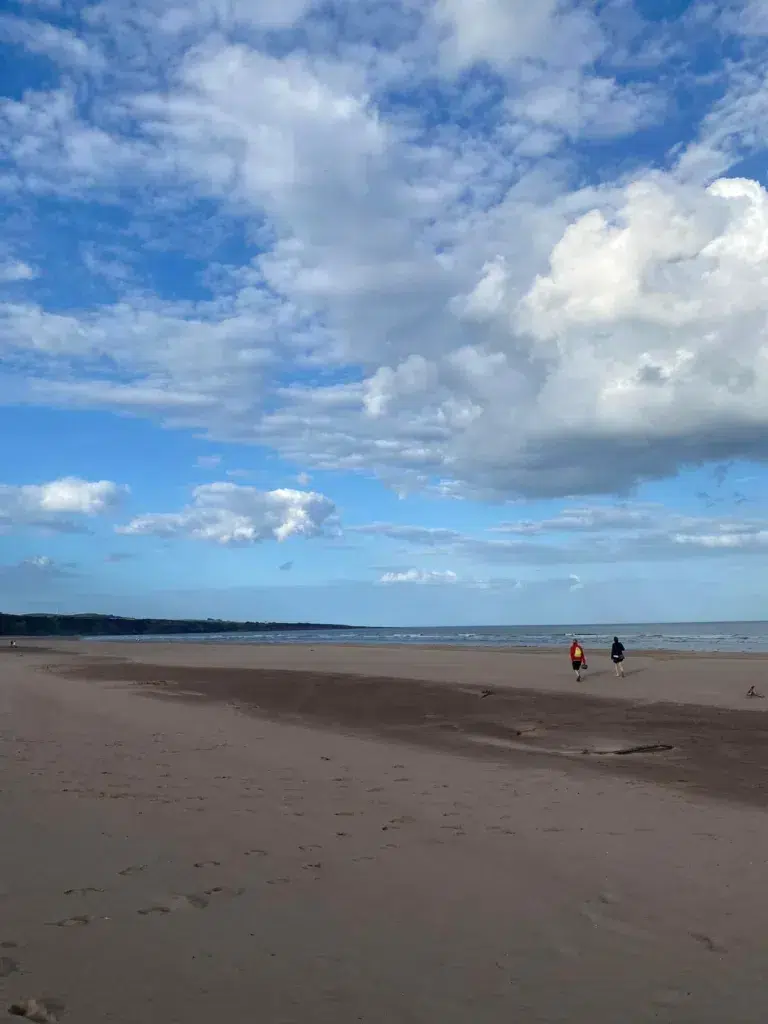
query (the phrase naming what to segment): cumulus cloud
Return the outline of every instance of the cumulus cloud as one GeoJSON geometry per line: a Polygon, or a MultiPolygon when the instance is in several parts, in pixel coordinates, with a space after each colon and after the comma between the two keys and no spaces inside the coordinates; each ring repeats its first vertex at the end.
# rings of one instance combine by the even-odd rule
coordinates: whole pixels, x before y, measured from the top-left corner
{"type": "Polygon", "coordinates": [[[338,528],[338,518],[335,505],[330,499],[320,493],[283,489],[264,492],[254,488],[221,482],[194,488],[192,504],[178,512],[152,513],[136,517],[126,525],[117,527],[121,534],[166,537],[188,537],[224,545],[246,545],[268,540],[284,541],[292,537],[309,538],[335,532],[338,528]]]}
{"type": "Polygon", "coordinates": [[[413,568],[406,570],[383,573],[379,580],[380,584],[415,584],[440,585],[456,583],[458,579],[457,574],[449,570],[442,571],[417,569],[413,568]]]}
{"type": "MultiPolygon", "coordinates": [[[[134,6],[105,0],[74,29],[18,17],[1,22],[25,48],[38,46],[81,74],[0,102],[1,199],[32,214],[41,195],[120,208],[130,225],[137,285],[116,277],[109,295],[89,304],[80,288],[48,307],[19,277],[0,308],[1,400],[111,410],[203,432],[208,438],[269,446],[301,467],[374,473],[400,493],[428,487],[443,495],[492,498],[628,493],[637,484],[692,464],[768,457],[768,194],[758,180],[726,177],[733,164],[765,150],[768,115],[763,68],[746,52],[722,71],[715,90],[684,73],[659,77],[651,55],[684,49],[690,22],[672,17],[649,27],[639,15],[615,18],[616,5],[587,5],[570,0],[437,0],[431,5],[389,4],[385,38],[375,33],[368,3],[343,4],[344,17],[324,17],[322,7],[302,0],[134,6]],[[668,152],[668,134],[646,137],[636,157],[630,140],[684,95],[697,98],[689,134],[668,152]],[[188,268],[176,289],[141,260],[160,245],[188,268]],[[620,155],[609,148],[619,134],[631,137],[620,155]],[[109,77],[92,54],[110,52],[109,77]]],[[[745,32],[710,14],[696,28],[720,53],[722,31],[745,32]]],[[[759,3],[744,4],[757,39],[759,3]]]]}
{"type": "Polygon", "coordinates": [[[73,477],[66,477],[43,484],[19,486],[0,484],[0,527],[6,530],[25,526],[40,527],[67,532],[84,528],[78,519],[97,516],[117,508],[128,489],[109,480],[88,481],[73,477]]]}
{"type": "Polygon", "coordinates": [[[37,275],[35,269],[28,264],[22,261],[0,261],[0,284],[5,283],[11,283],[28,281],[34,279],[37,275]]]}
{"type": "Polygon", "coordinates": [[[67,477],[41,485],[31,485],[19,488],[23,499],[38,505],[43,512],[68,512],[86,515],[96,515],[116,506],[126,492],[126,488],[106,480],[91,482],[73,477],[67,477]]]}

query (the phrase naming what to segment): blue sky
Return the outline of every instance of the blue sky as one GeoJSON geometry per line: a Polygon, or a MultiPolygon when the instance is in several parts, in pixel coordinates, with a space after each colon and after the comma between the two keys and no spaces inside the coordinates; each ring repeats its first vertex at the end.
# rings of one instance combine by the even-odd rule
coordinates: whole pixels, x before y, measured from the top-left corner
{"type": "Polygon", "coordinates": [[[607,622],[768,618],[768,84],[768,14],[763,0],[721,3],[648,0],[192,0],[176,7],[160,0],[17,0],[0,12],[0,429],[5,440],[0,477],[0,609],[409,625],[607,622]]]}

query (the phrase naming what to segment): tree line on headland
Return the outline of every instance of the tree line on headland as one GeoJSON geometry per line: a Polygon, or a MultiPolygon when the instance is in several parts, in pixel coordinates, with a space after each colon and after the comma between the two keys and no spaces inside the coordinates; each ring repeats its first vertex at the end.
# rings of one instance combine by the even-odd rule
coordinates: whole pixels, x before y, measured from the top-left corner
{"type": "Polygon", "coordinates": [[[348,629],[353,627],[336,624],[265,622],[241,622],[213,619],[195,620],[181,620],[154,618],[133,618],[89,613],[69,615],[43,614],[30,613],[21,615],[0,613],[0,636],[66,636],[70,637],[204,634],[289,631],[321,629],[325,630],[348,629]]]}

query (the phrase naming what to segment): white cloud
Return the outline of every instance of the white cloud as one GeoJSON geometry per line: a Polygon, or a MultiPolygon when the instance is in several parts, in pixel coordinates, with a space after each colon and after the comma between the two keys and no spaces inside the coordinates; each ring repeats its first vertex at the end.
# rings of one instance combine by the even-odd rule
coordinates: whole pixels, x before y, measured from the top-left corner
{"type": "Polygon", "coordinates": [[[220,455],[211,455],[209,456],[199,456],[196,461],[196,467],[203,469],[214,469],[219,466],[222,460],[220,455]]]}
{"type": "Polygon", "coordinates": [[[504,522],[493,528],[497,532],[530,536],[549,533],[598,533],[617,530],[632,531],[655,529],[659,527],[660,508],[656,506],[637,506],[625,505],[566,508],[556,516],[547,519],[504,522]]]}
{"type": "Polygon", "coordinates": [[[540,58],[557,65],[583,64],[595,58],[604,45],[602,33],[595,17],[587,7],[565,0],[541,0],[533,4],[526,0],[437,0],[434,10],[438,25],[444,29],[443,54],[450,66],[460,68],[479,61],[485,61],[506,70],[522,60],[540,58]]]}
{"type": "Polygon", "coordinates": [[[0,284],[5,283],[12,283],[32,280],[37,276],[37,272],[28,264],[22,261],[8,261],[4,262],[0,262],[0,284]]]}
{"type": "Polygon", "coordinates": [[[457,531],[445,528],[424,527],[378,522],[369,524],[348,526],[345,532],[371,536],[381,536],[389,539],[428,546],[433,546],[455,542],[461,538],[461,534],[457,531]]]}
{"type": "Polygon", "coordinates": [[[157,5],[162,11],[158,24],[159,31],[171,34],[180,34],[191,29],[199,31],[203,27],[214,29],[241,29],[250,27],[265,29],[287,28],[295,24],[310,7],[313,0],[194,0],[175,6],[157,5]]]}
{"type": "Polygon", "coordinates": [[[19,488],[22,498],[46,512],[61,512],[88,515],[96,515],[116,506],[126,492],[126,488],[106,480],[91,482],[73,477],[67,477],[41,485],[30,485],[19,488]]]}
{"type": "Polygon", "coordinates": [[[383,573],[379,580],[380,584],[400,584],[405,583],[416,584],[439,585],[456,583],[458,579],[457,574],[449,570],[441,571],[422,570],[413,568],[408,570],[383,573]]]}
{"type": "Polygon", "coordinates": [[[292,537],[314,537],[338,530],[336,507],[330,499],[320,493],[281,489],[266,492],[230,483],[219,482],[194,488],[192,504],[177,513],[150,513],[135,518],[128,524],[117,528],[117,533],[166,537],[188,537],[224,545],[252,544],[267,540],[283,541],[292,537]]]}
{"type": "Polygon", "coordinates": [[[14,486],[0,483],[0,528],[7,530],[15,527],[32,526],[65,531],[78,529],[77,521],[70,517],[93,517],[115,509],[127,492],[127,488],[110,481],[88,481],[73,477],[68,477],[42,484],[14,486]]]}
{"type": "Polygon", "coordinates": [[[641,127],[659,120],[663,109],[663,99],[655,88],[647,85],[635,86],[621,86],[612,78],[587,75],[579,71],[553,76],[549,74],[544,75],[540,84],[530,85],[510,106],[518,122],[517,131],[528,152],[532,152],[530,139],[535,128],[548,133],[545,153],[561,144],[560,136],[598,138],[608,138],[634,134],[641,127]]]}
{"type": "Polygon", "coordinates": [[[755,36],[759,37],[768,35],[768,6],[764,0],[732,0],[721,5],[720,13],[720,19],[726,31],[745,36],[755,36]]]}
{"type": "Polygon", "coordinates": [[[733,533],[726,532],[715,534],[695,534],[677,533],[673,535],[672,539],[675,544],[685,547],[699,548],[705,551],[750,551],[755,552],[768,549],[768,526],[763,529],[733,533]]]}
{"type": "Polygon", "coordinates": [[[22,47],[32,54],[45,56],[56,62],[68,66],[96,68],[101,67],[103,59],[100,54],[89,46],[70,30],[54,26],[42,20],[35,20],[19,17],[7,13],[0,15],[0,41],[5,43],[22,47]]]}
{"type": "Polygon", "coordinates": [[[0,153],[8,169],[0,181],[0,194],[26,199],[39,194],[52,194],[68,197],[101,194],[100,190],[125,180],[126,173],[142,174],[151,155],[146,146],[130,138],[120,138],[94,123],[80,108],[76,89],[68,83],[46,91],[30,89],[19,99],[0,97],[0,153]]]}
{"type": "Polygon", "coordinates": [[[667,511],[662,506],[625,504],[567,508],[549,519],[501,523],[484,533],[471,535],[454,530],[383,523],[347,527],[347,533],[386,539],[407,546],[422,556],[447,556],[468,566],[482,565],[531,567],[535,566],[665,562],[696,557],[708,558],[749,553],[768,553],[768,520],[758,517],[748,518],[684,515],[667,511]],[[512,534],[511,539],[490,537],[488,533],[512,534]]]}

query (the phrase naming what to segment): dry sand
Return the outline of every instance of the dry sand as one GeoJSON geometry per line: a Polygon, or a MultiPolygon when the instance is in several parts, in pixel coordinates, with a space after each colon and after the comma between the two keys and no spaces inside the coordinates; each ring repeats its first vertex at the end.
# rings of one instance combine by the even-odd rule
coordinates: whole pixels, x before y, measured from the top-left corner
{"type": "Polygon", "coordinates": [[[36,999],[38,1015],[78,1024],[252,1021],[256,1024],[480,1024],[504,1022],[763,1024],[768,1008],[765,978],[768,725],[763,702],[742,697],[750,684],[766,691],[768,660],[639,656],[627,663],[635,673],[618,683],[605,659],[592,655],[593,672],[579,694],[562,655],[465,650],[89,644],[63,643],[2,652],[0,659],[0,828],[0,1009],[36,999]],[[653,753],[610,753],[655,744],[674,748],[653,753]]]}

